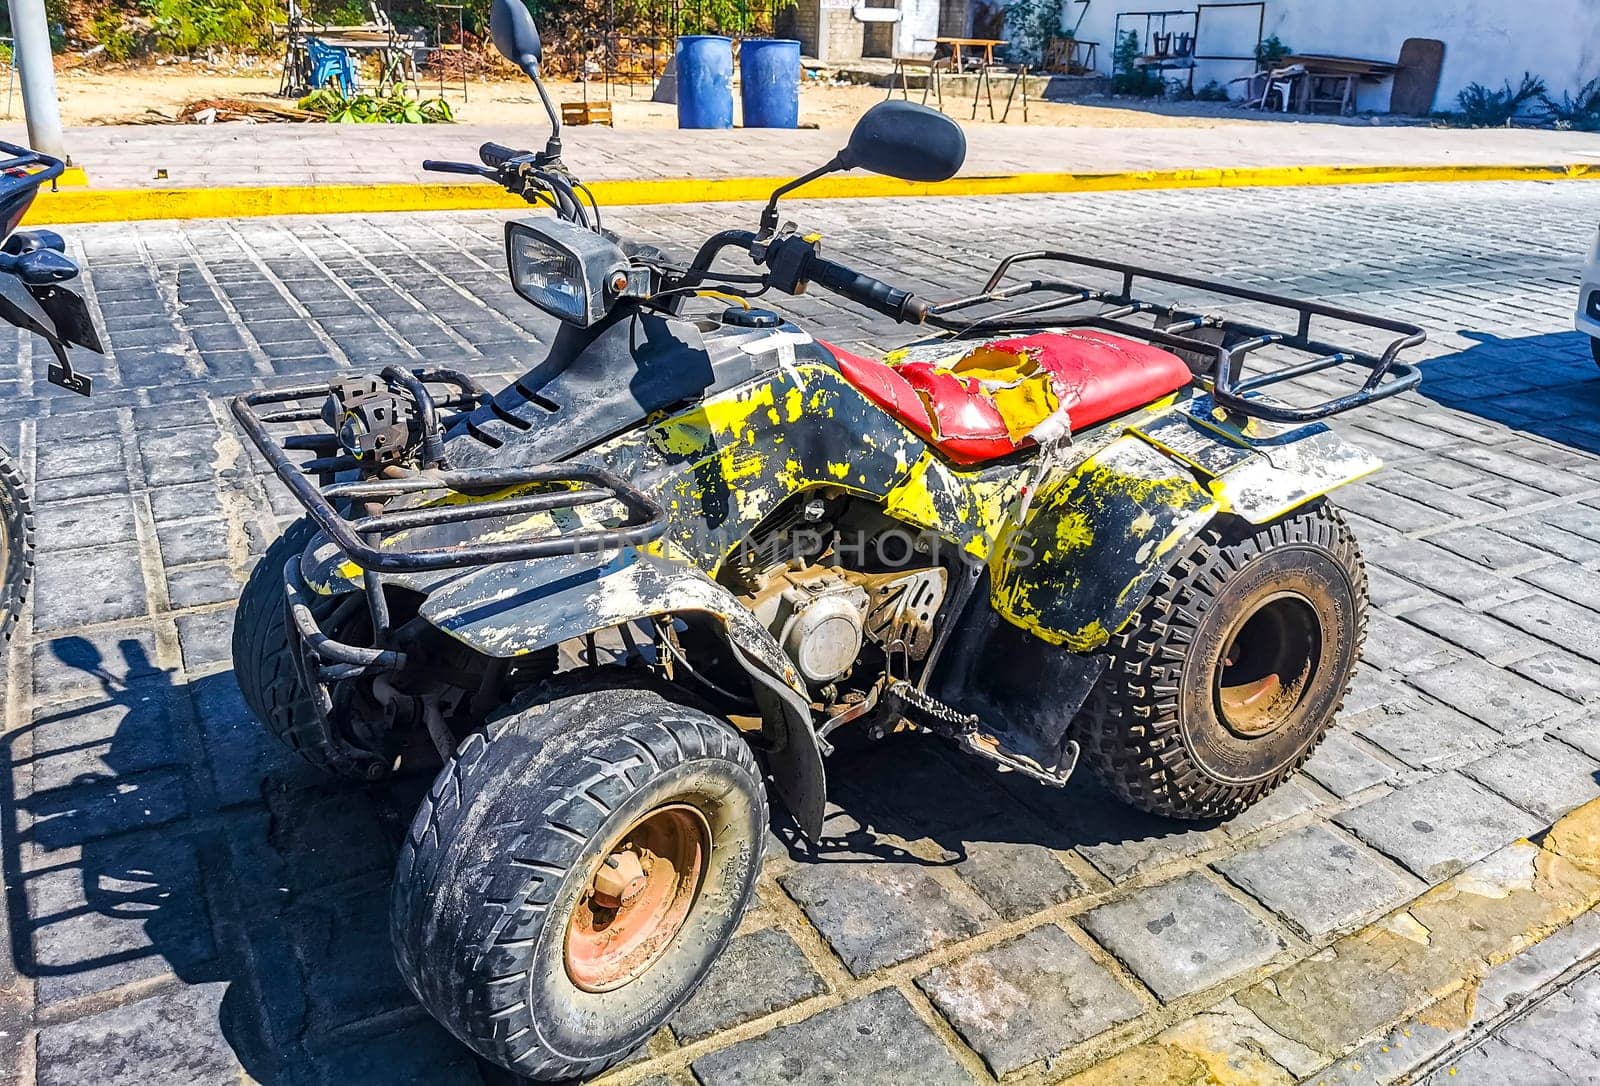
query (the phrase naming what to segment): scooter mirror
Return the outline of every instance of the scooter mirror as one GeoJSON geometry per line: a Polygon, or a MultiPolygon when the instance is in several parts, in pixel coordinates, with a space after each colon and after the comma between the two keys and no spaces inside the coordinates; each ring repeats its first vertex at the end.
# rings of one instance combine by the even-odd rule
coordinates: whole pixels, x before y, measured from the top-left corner
{"type": "MultiPolygon", "coordinates": [[[[914,103],[889,100],[874,105],[856,123],[846,146],[837,157],[839,168],[859,168],[878,174],[916,182],[940,182],[954,176],[962,166],[966,151],[965,137],[959,125],[943,113],[914,103]]],[[[507,0],[497,0],[497,6],[507,0]]]]}
{"type": "Polygon", "coordinates": [[[531,77],[535,78],[542,56],[542,43],[532,16],[523,0],[492,0],[490,19],[492,40],[497,51],[531,77]]]}

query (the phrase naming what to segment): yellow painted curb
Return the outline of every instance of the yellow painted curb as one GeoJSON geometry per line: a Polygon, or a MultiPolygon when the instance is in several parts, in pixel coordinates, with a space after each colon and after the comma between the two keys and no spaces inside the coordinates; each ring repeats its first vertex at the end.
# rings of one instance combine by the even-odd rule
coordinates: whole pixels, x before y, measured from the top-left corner
{"type": "Polygon", "coordinates": [[[80,167],[74,166],[67,166],[56,180],[55,183],[58,188],[82,188],[89,184],[86,172],[80,167]]]}
{"type": "MultiPolygon", "coordinates": [[[[884,177],[851,175],[826,177],[806,186],[799,199],[1003,195],[1200,188],[1284,187],[1432,182],[1600,180],[1600,162],[1550,165],[1320,166],[1176,169],[1095,173],[1026,173],[960,176],[942,184],[910,183],[884,177]]],[[[162,219],[230,218],[302,214],[317,215],[415,211],[513,209],[528,205],[487,183],[404,183],[168,188],[113,190],[78,189],[41,193],[30,220],[41,225],[162,219]]],[[[600,204],[612,206],[764,200],[786,178],[739,177],[594,181],[590,186],[600,204]]]]}

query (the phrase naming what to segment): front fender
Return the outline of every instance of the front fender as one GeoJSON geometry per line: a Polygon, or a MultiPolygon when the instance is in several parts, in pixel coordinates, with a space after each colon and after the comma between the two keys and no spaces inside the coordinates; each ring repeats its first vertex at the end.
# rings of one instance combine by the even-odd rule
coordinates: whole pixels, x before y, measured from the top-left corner
{"type": "Polygon", "coordinates": [[[562,560],[561,576],[531,583],[517,564],[478,568],[441,586],[423,602],[420,615],[446,633],[487,656],[505,658],[519,656],[606,628],[668,614],[699,613],[716,619],[733,653],[754,681],[769,743],[767,754],[779,794],[804,831],[812,840],[821,834],[826,792],[822,757],[803,682],[786,655],[754,615],[723,588],[691,566],[628,550],[617,556],[576,556],[562,560]]]}

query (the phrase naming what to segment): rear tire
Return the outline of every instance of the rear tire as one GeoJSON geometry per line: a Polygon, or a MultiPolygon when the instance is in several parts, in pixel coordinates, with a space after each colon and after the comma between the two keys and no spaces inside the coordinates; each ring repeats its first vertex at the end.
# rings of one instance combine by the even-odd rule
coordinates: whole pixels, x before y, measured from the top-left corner
{"type": "MultiPolygon", "coordinates": [[[[277,740],[323,773],[355,779],[371,779],[370,769],[382,770],[380,763],[370,763],[368,773],[349,771],[329,747],[309,691],[297,670],[287,619],[283,571],[289,559],[302,553],[318,529],[308,517],[293,522],[268,548],[249,574],[236,611],[232,637],[232,655],[236,680],[246,704],[277,740]]],[[[318,621],[324,620],[338,604],[338,598],[318,596],[309,603],[318,621]]]]}
{"type": "Polygon", "coordinates": [[[0,586],[0,639],[9,640],[31,589],[33,573],[33,542],[34,516],[30,497],[21,470],[8,452],[0,448],[0,535],[0,560],[4,563],[3,582],[0,586]]]}
{"type": "Polygon", "coordinates": [[[400,974],[430,1013],[480,1056],[516,1074],[541,1079],[586,1078],[621,1060],[653,1034],[696,988],[735,931],[752,898],[762,859],[768,808],[754,756],[735,730],[714,718],[636,689],[603,689],[538,704],[497,720],[464,740],[416,814],[399,856],[391,903],[391,927],[400,974]],[[621,907],[606,909],[595,876],[637,856],[646,879],[621,907]]]}
{"type": "Polygon", "coordinates": [[[1332,724],[1358,660],[1366,628],[1367,584],[1357,545],[1346,524],[1330,506],[1320,503],[1266,526],[1230,532],[1213,525],[1162,579],[1129,623],[1110,641],[1108,666],[1076,726],[1085,757],[1103,783],[1122,800],[1151,813],[1185,819],[1225,818],[1238,814],[1268,794],[1301,767],[1332,724]]]}

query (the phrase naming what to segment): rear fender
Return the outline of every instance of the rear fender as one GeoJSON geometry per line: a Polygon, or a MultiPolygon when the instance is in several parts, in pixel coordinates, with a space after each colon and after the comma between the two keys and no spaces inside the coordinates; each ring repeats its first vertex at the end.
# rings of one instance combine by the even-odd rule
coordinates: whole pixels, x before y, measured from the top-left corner
{"type": "Polygon", "coordinates": [[[779,794],[804,831],[813,840],[821,833],[826,791],[821,752],[802,680],[769,632],[732,595],[693,567],[630,551],[612,560],[575,561],[567,577],[530,585],[517,565],[483,567],[442,587],[424,601],[420,615],[446,633],[488,657],[518,657],[593,632],[643,619],[687,612],[710,616],[755,685],[770,765],[779,794]]]}
{"type": "Polygon", "coordinates": [[[1265,524],[1380,468],[1379,459],[1341,439],[1322,423],[1287,426],[1248,420],[1241,424],[1218,411],[1209,396],[1200,395],[1155,418],[1142,420],[1086,459],[1042,481],[1025,524],[1003,541],[991,560],[991,601],[997,613],[1042,639],[1081,653],[1096,650],[1130,619],[1152,587],[1213,517],[1228,513],[1253,524],[1265,524]]]}

